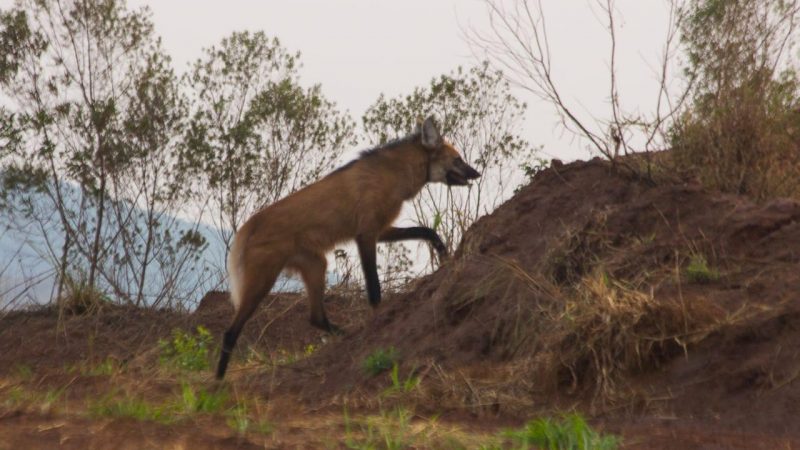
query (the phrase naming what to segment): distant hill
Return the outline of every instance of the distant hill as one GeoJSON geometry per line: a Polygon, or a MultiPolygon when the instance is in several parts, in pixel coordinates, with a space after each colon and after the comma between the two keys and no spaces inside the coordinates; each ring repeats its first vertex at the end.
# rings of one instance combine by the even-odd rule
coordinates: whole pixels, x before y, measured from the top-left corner
{"type": "MultiPolygon", "coordinates": [[[[43,232],[39,226],[28,226],[22,231],[19,226],[10,228],[5,226],[6,219],[0,211],[0,309],[48,302],[53,295],[55,280],[52,259],[48,254],[43,232]]],[[[220,233],[214,227],[206,224],[195,224],[177,217],[169,217],[170,222],[174,219],[173,229],[184,230],[196,229],[208,244],[198,259],[190,264],[191,274],[185,274],[178,289],[187,292],[192,292],[189,303],[197,302],[207,290],[226,288],[225,281],[220,285],[219,280],[224,278],[225,247],[217,237],[220,233]],[[209,272],[216,274],[209,278],[209,272]]],[[[297,278],[282,276],[276,284],[274,291],[295,292],[302,289],[302,284],[297,278]]],[[[53,226],[46,230],[48,240],[53,248],[59,248],[64,242],[63,236],[53,236],[61,231],[55,222],[53,226]]],[[[148,271],[147,283],[163,283],[158,270],[148,271]]],[[[76,188],[66,183],[62,188],[67,193],[66,198],[78,198],[76,188]]],[[[42,209],[49,208],[49,201],[43,197],[39,203],[42,209]]],[[[336,277],[329,272],[328,283],[335,283],[336,277]]],[[[144,228],[145,224],[143,219],[137,226],[144,228]]]]}

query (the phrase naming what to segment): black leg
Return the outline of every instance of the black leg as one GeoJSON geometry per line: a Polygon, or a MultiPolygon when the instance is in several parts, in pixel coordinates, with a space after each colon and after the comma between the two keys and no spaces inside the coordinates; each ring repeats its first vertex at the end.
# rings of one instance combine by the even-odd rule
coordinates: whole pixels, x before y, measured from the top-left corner
{"type": "Polygon", "coordinates": [[[222,349],[216,375],[216,378],[220,380],[224,378],[224,377],[229,360],[234,347],[240,333],[240,330],[233,327],[224,332],[222,349]]]}
{"type": "Polygon", "coordinates": [[[447,256],[447,249],[441,238],[433,229],[426,227],[416,227],[402,228],[392,227],[381,234],[378,240],[380,242],[392,242],[406,240],[425,240],[430,243],[441,257],[447,256]]]}
{"type": "MultiPolygon", "coordinates": [[[[223,336],[222,347],[216,375],[217,379],[223,379],[232,353],[238,338],[246,323],[255,311],[258,305],[266,294],[264,290],[258,289],[252,294],[244,297],[236,313],[231,325],[223,336]]],[[[269,282],[267,286],[270,288],[280,270],[275,270],[269,282]]]]}
{"type": "Polygon", "coordinates": [[[311,325],[333,335],[342,335],[344,334],[341,328],[340,328],[334,324],[330,323],[326,316],[321,321],[317,319],[312,316],[310,320],[311,325]]]}
{"type": "Polygon", "coordinates": [[[356,240],[362,264],[362,268],[365,276],[367,293],[370,304],[375,307],[381,302],[381,292],[380,283],[377,270],[376,257],[376,241],[374,237],[359,236],[356,240]]]}

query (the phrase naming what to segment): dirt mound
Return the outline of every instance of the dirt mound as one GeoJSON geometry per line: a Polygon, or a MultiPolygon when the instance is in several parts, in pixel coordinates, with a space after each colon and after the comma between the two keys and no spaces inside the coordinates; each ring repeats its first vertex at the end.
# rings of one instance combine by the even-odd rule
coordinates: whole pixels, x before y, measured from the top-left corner
{"type": "MultiPolygon", "coordinates": [[[[789,448],[800,445],[800,426],[795,399],[800,397],[800,272],[800,202],[782,199],[761,206],[739,197],[707,192],[697,185],[675,182],[649,183],[620,173],[600,159],[547,168],[491,215],[481,218],[466,234],[456,254],[436,272],[413,283],[405,292],[387,295],[382,306],[373,313],[362,294],[330,294],[325,303],[332,320],[348,332],[341,338],[330,338],[309,325],[305,294],[271,294],[245,328],[227,380],[243,398],[266,400],[271,417],[283,420],[370,411],[386,411],[396,406],[475,429],[522,425],[528,418],[577,409],[605,431],[623,434],[628,448],[789,448]],[[399,371],[392,395],[386,373],[373,377],[364,370],[364,361],[377,350],[394,349],[399,371]]],[[[0,318],[0,392],[12,392],[22,378],[38,388],[67,389],[80,402],[126,379],[131,383],[150,377],[158,362],[158,340],[169,337],[175,328],[190,331],[202,324],[218,338],[231,320],[232,309],[224,292],[210,292],[193,314],[105,305],[73,315],[54,308],[13,312],[0,318]],[[73,371],[76,364],[97,365],[109,357],[129,364],[111,379],[73,371]]],[[[90,446],[101,435],[84,436],[88,415],[65,419],[11,408],[0,420],[12,426],[3,438],[23,446],[36,441],[44,429],[53,443],[73,435],[77,446],[90,446]]],[[[185,430],[201,431],[196,441],[225,447],[232,431],[213,427],[207,416],[185,430]]],[[[166,378],[141,385],[142,393],[162,401],[182,386],[166,378]]],[[[307,421],[273,441],[275,447],[308,439],[307,421]]],[[[148,424],[164,445],[178,445],[179,437],[166,426],[148,424]]],[[[100,423],[110,436],[129,428],[126,421],[100,423]]],[[[210,371],[200,379],[214,386],[210,371]]]]}
{"type": "Polygon", "coordinates": [[[365,374],[361,362],[376,349],[394,347],[400,356],[402,377],[413,373],[422,379],[420,392],[435,405],[485,415],[529,416],[538,411],[578,407],[609,419],[629,414],[695,419],[722,426],[793,434],[800,429],[791,401],[800,395],[800,321],[798,262],[800,258],[800,203],[786,199],[759,206],[739,197],[710,193],[693,184],[663,183],[656,185],[620,174],[603,161],[593,160],[543,170],[533,181],[493,213],[481,219],[467,232],[454,258],[435,273],[418,281],[406,294],[385,303],[370,322],[287,371],[280,386],[312,403],[373,401],[375,392],[386,387],[386,379],[365,374]]]}

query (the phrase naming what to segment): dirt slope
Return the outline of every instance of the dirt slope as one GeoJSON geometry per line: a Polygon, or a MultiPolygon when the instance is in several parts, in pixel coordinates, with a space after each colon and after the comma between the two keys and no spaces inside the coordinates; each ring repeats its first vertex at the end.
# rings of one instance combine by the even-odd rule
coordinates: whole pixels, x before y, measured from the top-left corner
{"type": "Polygon", "coordinates": [[[402,368],[420,375],[432,408],[449,408],[479,416],[530,416],[536,412],[578,407],[618,425],[634,417],[656,417],[749,432],[800,437],[798,409],[800,364],[800,223],[800,203],[789,199],[758,206],[740,197],[707,193],[698,186],[672,182],[656,186],[616,173],[604,162],[595,159],[546,170],[495,212],[479,220],[467,233],[453,260],[416,284],[408,293],[387,303],[367,325],[323,349],[319,355],[301,363],[283,383],[289,392],[300,392],[307,401],[321,403],[345,396],[367,400],[382,385],[365,375],[359,363],[376,348],[395,347],[402,357],[402,368]],[[708,271],[691,269],[700,260],[705,260],[708,271]]]}
{"type": "MultiPolygon", "coordinates": [[[[370,311],[364,298],[328,297],[331,318],[347,330],[343,337],[329,338],[307,325],[307,303],[302,295],[271,296],[246,328],[229,379],[238,392],[268,400],[273,415],[289,418],[294,411],[305,417],[351,410],[375,411],[399,400],[384,396],[388,377],[366,375],[362,361],[376,349],[396,348],[401,377],[418,376],[420,387],[402,398],[421,413],[442,414],[441,420],[477,429],[520,424],[534,416],[578,409],[603,429],[624,434],[628,448],[800,448],[799,384],[800,368],[800,202],[782,199],[761,206],[739,197],[706,192],[699,186],[677,182],[650,183],[621,174],[599,159],[547,168],[491,215],[482,218],[467,232],[456,254],[431,275],[416,281],[403,293],[388,296],[378,310],[370,311]],[[267,354],[302,352],[309,343],[320,349],[307,358],[268,369],[244,364],[248,347],[267,354]]],[[[67,366],[89,360],[100,362],[108,356],[130,362],[144,374],[157,358],[157,341],[176,327],[191,329],[202,323],[218,336],[230,320],[231,308],[224,293],[209,293],[194,314],[109,307],[99,314],[58,319],[56,310],[12,313],[0,319],[0,386],[23,363],[44,374],[39,385],[75,377],[61,373],[67,366]]],[[[61,430],[80,430],[91,421],[44,417],[13,412],[0,418],[20,443],[31,442],[55,420],[61,430]]],[[[225,447],[230,432],[204,423],[186,426],[213,447],[225,447]]],[[[160,426],[134,424],[165,435],[160,444],[175,445],[176,433],[160,426]]],[[[74,382],[88,393],[103,379],[74,382]]],[[[117,432],[130,426],[113,421],[103,429],[117,432]]],[[[305,440],[301,427],[292,430],[293,443],[305,440]]]]}

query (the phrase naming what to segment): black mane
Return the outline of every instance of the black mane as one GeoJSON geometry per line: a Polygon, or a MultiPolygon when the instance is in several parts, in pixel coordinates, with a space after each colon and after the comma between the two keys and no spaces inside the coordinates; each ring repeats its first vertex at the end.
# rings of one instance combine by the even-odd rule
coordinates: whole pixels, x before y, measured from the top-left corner
{"type": "Polygon", "coordinates": [[[380,145],[367,149],[361,151],[358,157],[348,162],[334,170],[329,174],[335,174],[351,167],[356,163],[361,160],[367,159],[381,154],[386,151],[390,151],[410,142],[417,140],[420,136],[419,132],[415,132],[403,137],[392,140],[380,145]]]}

